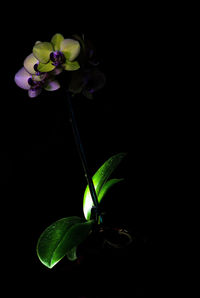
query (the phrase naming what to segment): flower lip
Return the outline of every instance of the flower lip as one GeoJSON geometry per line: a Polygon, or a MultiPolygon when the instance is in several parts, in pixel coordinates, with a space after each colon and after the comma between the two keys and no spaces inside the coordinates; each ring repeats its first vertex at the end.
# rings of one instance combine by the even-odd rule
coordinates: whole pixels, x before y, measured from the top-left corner
{"type": "Polygon", "coordinates": [[[36,72],[38,71],[38,63],[36,63],[33,67],[36,72]]]}
{"type": "Polygon", "coordinates": [[[28,83],[30,86],[34,86],[34,82],[32,78],[30,78],[28,79],[28,83]]]}
{"type": "Polygon", "coordinates": [[[29,78],[28,81],[29,86],[30,84],[30,89],[34,90],[42,87],[43,82],[41,81],[36,81],[32,78],[29,78]]]}
{"type": "Polygon", "coordinates": [[[58,66],[65,62],[65,57],[61,51],[53,51],[55,52],[51,52],[50,55],[50,59],[53,63],[52,64],[56,66],[58,66]]]}

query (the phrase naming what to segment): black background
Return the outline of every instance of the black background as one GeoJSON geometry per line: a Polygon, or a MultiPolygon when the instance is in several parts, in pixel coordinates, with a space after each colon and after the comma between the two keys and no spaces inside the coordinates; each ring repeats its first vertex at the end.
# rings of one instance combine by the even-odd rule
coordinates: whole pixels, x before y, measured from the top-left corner
{"type": "Polygon", "coordinates": [[[163,24],[162,20],[165,15],[165,8],[142,6],[114,6],[110,9],[106,6],[78,6],[73,7],[60,3],[27,4],[31,7],[14,7],[5,9],[6,21],[0,26],[5,26],[3,33],[1,51],[1,106],[0,110],[1,128],[1,146],[0,150],[1,174],[1,242],[3,271],[5,280],[8,284],[7,289],[26,296],[33,293],[63,295],[67,297],[117,297],[117,293],[123,297],[145,296],[157,290],[157,263],[159,242],[158,215],[162,214],[160,199],[166,196],[166,191],[163,187],[165,176],[163,169],[167,162],[166,152],[167,148],[166,140],[167,134],[163,119],[166,115],[167,101],[167,93],[163,86],[167,76],[162,69],[166,62],[167,37],[166,28],[170,22],[163,24]],[[119,152],[128,152],[127,157],[115,173],[115,177],[124,177],[125,181],[109,192],[105,206],[111,223],[127,227],[137,235],[138,246],[128,251],[124,257],[112,257],[96,264],[100,267],[95,269],[95,263],[73,266],[65,260],[50,270],[44,267],[37,258],[35,248],[39,235],[50,224],[60,218],[73,215],[82,216],[82,199],[86,183],[68,119],[63,93],[59,91],[49,93],[45,91],[37,98],[31,100],[25,91],[17,87],[14,82],[14,75],[22,65],[24,59],[31,51],[33,45],[36,40],[49,40],[57,31],[67,37],[75,33],[84,33],[96,45],[101,63],[100,68],[106,75],[106,85],[101,91],[97,92],[93,101],[78,96],[73,102],[80,132],[91,171],[94,173],[103,162],[112,155],[119,152]]]}

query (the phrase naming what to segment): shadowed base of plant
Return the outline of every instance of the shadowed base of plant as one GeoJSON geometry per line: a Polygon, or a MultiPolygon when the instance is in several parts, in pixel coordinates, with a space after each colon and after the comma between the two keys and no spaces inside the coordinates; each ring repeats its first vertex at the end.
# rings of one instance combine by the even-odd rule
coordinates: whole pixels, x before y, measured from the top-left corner
{"type": "Polygon", "coordinates": [[[123,228],[100,225],[97,225],[87,239],[81,244],[79,250],[78,248],[78,253],[79,257],[78,262],[80,262],[84,257],[84,255],[98,256],[102,255],[123,255],[132,247],[134,247],[136,240],[135,236],[127,230],[123,228]]]}

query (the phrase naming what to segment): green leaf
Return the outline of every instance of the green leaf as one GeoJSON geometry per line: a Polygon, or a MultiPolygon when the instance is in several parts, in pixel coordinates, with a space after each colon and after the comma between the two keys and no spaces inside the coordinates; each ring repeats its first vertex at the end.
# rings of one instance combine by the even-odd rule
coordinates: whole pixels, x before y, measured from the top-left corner
{"type": "MultiPolygon", "coordinates": [[[[72,250],[73,250],[81,243],[87,238],[91,230],[94,223],[93,219],[89,221],[75,224],[71,227],[69,231],[66,235],[64,242],[65,242],[65,247],[67,251],[70,255],[71,258],[72,254],[72,250]]],[[[74,255],[74,252],[73,253],[74,255]]]]}
{"type": "MultiPolygon", "coordinates": [[[[120,163],[122,160],[126,155],[126,153],[120,153],[113,156],[106,161],[98,170],[92,178],[96,192],[99,204],[100,202],[107,191],[111,186],[118,182],[115,178],[113,181],[113,179],[107,182],[107,181],[113,172],[120,163]],[[108,183],[106,186],[106,182],[108,183]]],[[[86,220],[89,220],[91,215],[91,210],[93,206],[93,202],[90,194],[89,187],[87,186],[84,194],[83,203],[83,210],[86,220]]]]}
{"type": "Polygon", "coordinates": [[[94,183],[98,186],[96,186],[96,191],[98,195],[100,191],[103,186],[106,182],[107,180],[113,172],[121,162],[126,155],[126,153],[120,153],[118,154],[117,154],[108,159],[99,169],[95,174],[93,178],[94,179],[94,183]]]}
{"type": "Polygon", "coordinates": [[[65,70],[70,71],[74,71],[79,69],[80,67],[79,63],[76,61],[72,61],[74,62],[67,61],[64,65],[65,70]]]}
{"type": "Polygon", "coordinates": [[[52,61],[49,61],[49,62],[45,64],[46,63],[42,63],[40,62],[37,67],[37,70],[41,72],[49,72],[53,70],[54,68],[55,70],[55,67],[52,63],[52,61]]]}
{"type": "Polygon", "coordinates": [[[53,45],[51,43],[47,42],[39,42],[38,44],[37,42],[33,48],[33,53],[35,57],[40,61],[38,62],[45,63],[49,62],[50,58],[51,51],[52,53],[53,51],[53,45]]]}
{"type": "Polygon", "coordinates": [[[54,48],[55,52],[56,51],[60,50],[60,45],[61,43],[64,39],[63,35],[62,35],[58,33],[56,34],[52,37],[51,42],[53,44],[54,48]]]}
{"type": "MultiPolygon", "coordinates": [[[[49,268],[51,268],[61,259],[65,256],[67,252],[67,248],[66,237],[72,227],[73,226],[84,221],[80,218],[75,216],[71,217],[63,218],[55,222],[47,228],[45,230],[41,235],[38,241],[37,246],[37,253],[40,260],[43,264],[49,268]]],[[[71,246],[68,250],[72,249],[75,245],[71,246]]]]}
{"type": "Polygon", "coordinates": [[[119,179],[111,179],[106,182],[102,187],[99,193],[98,198],[99,204],[103,198],[111,187],[120,182],[124,180],[123,178],[119,179]]]}

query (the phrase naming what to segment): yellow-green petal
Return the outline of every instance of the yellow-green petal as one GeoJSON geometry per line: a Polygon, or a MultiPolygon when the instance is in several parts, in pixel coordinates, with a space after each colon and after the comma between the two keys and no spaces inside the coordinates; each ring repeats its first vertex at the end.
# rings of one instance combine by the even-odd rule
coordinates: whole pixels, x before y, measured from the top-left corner
{"type": "Polygon", "coordinates": [[[60,49],[60,45],[61,43],[64,39],[63,35],[62,35],[59,33],[56,34],[52,37],[51,42],[53,45],[55,51],[61,50],[60,49]]]}
{"type": "Polygon", "coordinates": [[[35,81],[41,81],[45,79],[46,77],[46,73],[42,73],[44,74],[36,75],[32,75],[32,79],[35,81]]]}
{"type": "Polygon", "coordinates": [[[35,74],[36,72],[34,68],[34,65],[38,63],[38,61],[33,54],[30,54],[29,57],[28,55],[24,61],[24,68],[31,74],[35,74]]]}
{"type": "Polygon", "coordinates": [[[42,81],[41,76],[39,75],[32,75],[32,79],[35,81],[42,81]]]}
{"type": "Polygon", "coordinates": [[[60,50],[63,52],[67,52],[69,55],[69,61],[71,61],[75,60],[78,56],[80,52],[80,45],[78,41],[71,39],[65,39],[61,42],[60,46],[60,50]]]}
{"type": "Polygon", "coordinates": [[[53,50],[53,45],[51,43],[47,42],[40,42],[42,43],[37,43],[33,48],[33,55],[40,61],[38,62],[44,63],[48,63],[50,59],[50,55],[53,50]]]}
{"type": "Polygon", "coordinates": [[[49,61],[49,62],[45,64],[40,62],[37,67],[37,70],[40,72],[49,72],[53,70],[54,70],[55,67],[52,63],[52,61],[49,61]]]}
{"type": "Polygon", "coordinates": [[[62,52],[64,55],[67,61],[70,61],[70,58],[71,54],[70,53],[66,51],[62,51],[62,52]]]}
{"type": "Polygon", "coordinates": [[[72,61],[74,62],[67,61],[64,65],[64,69],[68,71],[74,71],[79,69],[80,67],[79,63],[76,61],[72,61]]]}

